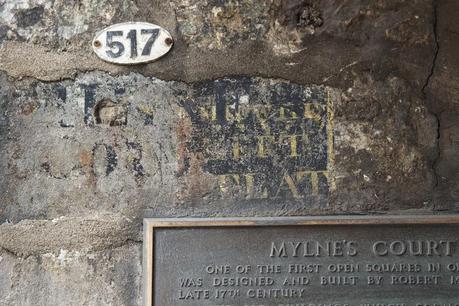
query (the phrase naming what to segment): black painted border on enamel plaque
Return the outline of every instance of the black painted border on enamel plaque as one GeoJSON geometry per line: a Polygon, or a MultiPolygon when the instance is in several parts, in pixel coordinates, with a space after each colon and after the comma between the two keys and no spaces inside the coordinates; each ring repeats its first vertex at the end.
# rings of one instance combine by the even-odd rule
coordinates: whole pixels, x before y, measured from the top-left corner
{"type": "Polygon", "coordinates": [[[361,216],[346,215],[344,216],[321,216],[299,217],[256,217],[224,218],[144,218],[143,263],[144,284],[143,282],[144,302],[144,306],[164,306],[162,305],[154,305],[154,269],[153,265],[155,252],[154,247],[154,235],[155,229],[194,228],[200,228],[205,227],[209,228],[242,227],[264,227],[287,226],[337,226],[382,225],[436,225],[459,224],[459,214],[446,214],[442,215],[383,215],[361,216]]]}

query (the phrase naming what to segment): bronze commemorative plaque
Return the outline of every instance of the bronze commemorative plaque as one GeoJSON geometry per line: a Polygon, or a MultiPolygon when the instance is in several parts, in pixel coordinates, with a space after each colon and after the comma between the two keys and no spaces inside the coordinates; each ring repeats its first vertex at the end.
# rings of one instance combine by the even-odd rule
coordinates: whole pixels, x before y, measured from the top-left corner
{"type": "Polygon", "coordinates": [[[209,219],[145,219],[144,261],[145,277],[145,304],[149,306],[206,306],[234,306],[238,305],[255,306],[453,306],[459,306],[459,216],[318,217],[209,219]]]}

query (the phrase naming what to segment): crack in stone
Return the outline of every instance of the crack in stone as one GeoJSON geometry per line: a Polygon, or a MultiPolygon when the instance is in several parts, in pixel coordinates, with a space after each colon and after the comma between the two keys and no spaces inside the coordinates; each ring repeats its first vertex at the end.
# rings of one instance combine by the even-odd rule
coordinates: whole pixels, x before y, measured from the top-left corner
{"type": "Polygon", "coordinates": [[[439,175],[437,172],[437,165],[440,159],[441,153],[440,144],[441,122],[440,118],[440,114],[434,113],[432,111],[433,116],[435,116],[437,123],[437,128],[436,147],[436,155],[432,163],[432,167],[435,179],[435,184],[434,186],[435,188],[439,186],[439,175]]]}
{"type": "MultiPolygon", "coordinates": [[[[83,254],[84,255],[99,253],[104,251],[117,249],[129,245],[138,245],[143,243],[143,240],[129,238],[119,244],[109,246],[105,248],[96,250],[90,250],[83,254]]],[[[0,254],[3,253],[10,255],[12,257],[19,259],[25,260],[32,256],[42,256],[45,254],[49,253],[53,253],[52,251],[42,252],[33,252],[25,254],[19,253],[20,252],[15,252],[4,246],[0,246],[0,254]]],[[[82,251],[79,249],[71,249],[68,251],[82,251]]],[[[57,250],[53,251],[57,253],[57,250]]]]}
{"type": "Polygon", "coordinates": [[[0,253],[4,253],[10,255],[11,257],[23,259],[26,259],[31,255],[21,256],[21,254],[18,254],[8,248],[4,247],[5,246],[0,246],[0,253]]]}
{"type": "Polygon", "coordinates": [[[433,25],[433,31],[435,46],[435,51],[430,71],[422,88],[422,92],[424,96],[426,93],[426,89],[430,83],[432,77],[434,73],[439,52],[440,48],[440,44],[439,43],[437,29],[438,31],[438,7],[437,0],[434,0],[433,3],[434,14],[433,25]]]}
{"type": "MultiPolygon", "coordinates": [[[[432,4],[433,6],[433,33],[435,46],[435,50],[431,66],[429,73],[421,90],[423,96],[425,99],[427,95],[426,90],[430,83],[435,71],[438,57],[439,53],[440,47],[438,36],[438,4],[437,0],[433,0],[432,4]]],[[[432,170],[434,175],[435,181],[434,188],[438,187],[439,183],[439,175],[437,172],[437,165],[440,159],[440,138],[441,128],[440,113],[435,112],[430,109],[430,113],[436,118],[437,122],[436,152],[436,156],[434,158],[432,162],[432,170]]]]}

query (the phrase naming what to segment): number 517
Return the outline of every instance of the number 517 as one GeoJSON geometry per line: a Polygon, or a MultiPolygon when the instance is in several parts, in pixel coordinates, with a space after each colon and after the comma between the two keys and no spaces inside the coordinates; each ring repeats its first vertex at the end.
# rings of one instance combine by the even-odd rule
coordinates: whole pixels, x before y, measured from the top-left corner
{"type": "MultiPolygon", "coordinates": [[[[111,49],[106,51],[107,55],[112,58],[117,58],[123,55],[126,49],[124,44],[120,41],[115,41],[114,38],[119,37],[124,37],[124,31],[108,31],[106,35],[106,45],[111,49]],[[116,49],[116,52],[113,51],[116,49]]],[[[143,56],[149,56],[151,52],[152,47],[157,38],[159,33],[159,29],[141,29],[140,32],[141,35],[150,35],[144,47],[141,54],[143,56]]],[[[135,59],[138,55],[138,51],[137,30],[133,29],[127,32],[126,38],[130,41],[130,57],[135,59]]]]}

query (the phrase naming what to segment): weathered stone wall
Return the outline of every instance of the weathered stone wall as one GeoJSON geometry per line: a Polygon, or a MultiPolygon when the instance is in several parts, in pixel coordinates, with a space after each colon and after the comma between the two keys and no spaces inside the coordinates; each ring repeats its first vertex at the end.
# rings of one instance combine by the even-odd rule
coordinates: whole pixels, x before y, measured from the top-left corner
{"type": "Polygon", "coordinates": [[[87,0],[46,0],[0,1],[0,245],[0,305],[141,305],[141,267],[142,223],[143,217],[190,216],[260,216],[338,214],[432,213],[457,210],[459,195],[459,133],[457,104],[459,75],[457,1],[382,1],[250,0],[228,1],[176,0],[171,1],[87,0]],[[145,21],[164,26],[176,39],[172,51],[158,62],[136,66],[117,66],[100,61],[91,50],[91,41],[95,32],[115,22],[145,21]]]}

